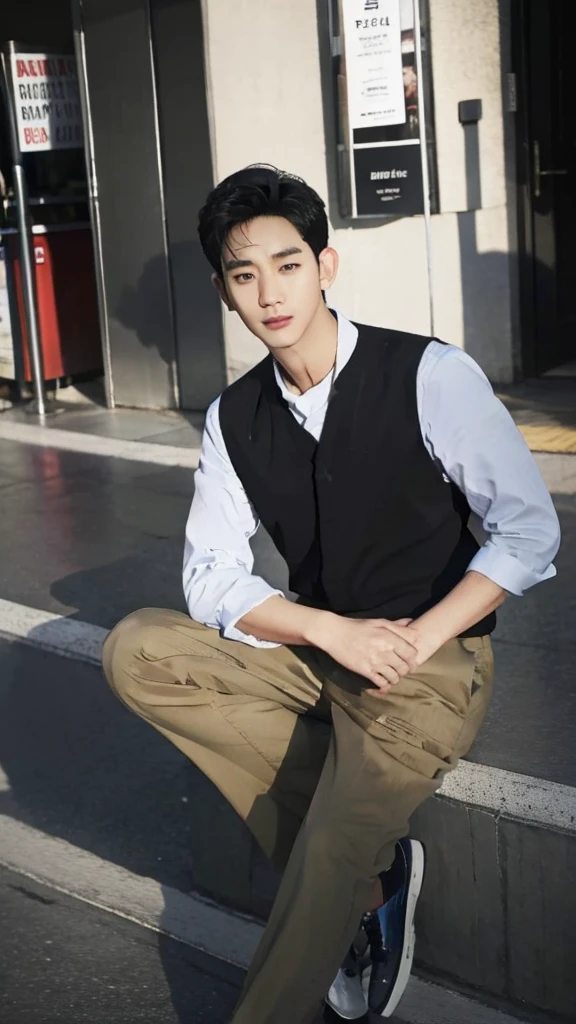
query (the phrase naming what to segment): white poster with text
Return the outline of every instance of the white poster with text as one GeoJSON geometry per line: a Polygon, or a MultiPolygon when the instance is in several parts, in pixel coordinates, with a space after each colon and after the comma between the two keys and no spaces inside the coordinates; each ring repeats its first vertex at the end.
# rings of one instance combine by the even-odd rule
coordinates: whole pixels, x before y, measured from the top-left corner
{"type": "Polygon", "coordinates": [[[15,108],[20,150],[24,152],[72,148],[83,146],[82,118],[79,94],[76,61],[73,56],[30,53],[12,53],[11,66],[15,108]]]}
{"type": "Polygon", "coordinates": [[[345,46],[345,56],[349,118],[351,131],[364,128],[372,128],[406,123],[406,109],[402,59],[400,0],[342,0],[345,46]]]}

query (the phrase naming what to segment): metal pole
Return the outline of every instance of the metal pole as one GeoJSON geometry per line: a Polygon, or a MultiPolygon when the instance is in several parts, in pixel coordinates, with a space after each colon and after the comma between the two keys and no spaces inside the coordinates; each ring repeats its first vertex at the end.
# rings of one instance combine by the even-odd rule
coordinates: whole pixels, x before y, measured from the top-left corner
{"type": "Polygon", "coordinates": [[[41,345],[38,323],[33,239],[28,212],[28,195],[18,135],[13,96],[11,69],[11,55],[15,52],[13,44],[8,43],[7,52],[2,54],[3,80],[12,146],[14,182],[19,237],[24,306],[33,382],[35,411],[43,418],[46,414],[46,396],[41,345]]]}
{"type": "Polygon", "coordinates": [[[73,0],[72,8],[75,50],[78,72],[79,92],[83,118],[84,134],[84,149],[87,177],[90,215],[95,262],[97,293],[105,375],[104,380],[107,406],[111,409],[115,407],[113,379],[110,346],[110,338],[105,293],[98,183],[96,172],[93,130],[90,106],[85,39],[82,17],[81,0],[73,0]]]}
{"type": "Polygon", "coordinates": [[[37,314],[33,239],[31,234],[28,213],[28,198],[23,165],[15,163],[13,168],[18,227],[20,238],[20,249],[24,305],[36,409],[39,416],[46,416],[46,397],[42,356],[37,314]]]}
{"type": "Polygon", "coordinates": [[[433,262],[429,175],[428,170],[428,156],[426,118],[423,72],[420,7],[420,0],[414,0],[414,37],[417,65],[419,122],[420,128],[420,146],[423,188],[424,212],[426,247],[429,297],[429,314],[430,336],[434,337],[434,323],[433,262]]]}

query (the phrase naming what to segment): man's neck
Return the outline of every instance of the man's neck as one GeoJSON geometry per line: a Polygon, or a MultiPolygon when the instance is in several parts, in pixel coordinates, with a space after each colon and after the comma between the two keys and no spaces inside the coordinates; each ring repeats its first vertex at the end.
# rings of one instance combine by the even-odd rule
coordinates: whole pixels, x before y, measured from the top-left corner
{"type": "Polygon", "coordinates": [[[296,394],[303,394],[321,381],[328,375],[335,365],[338,341],[338,323],[324,302],[306,332],[297,344],[291,348],[274,353],[274,357],[279,365],[287,387],[296,394]]]}

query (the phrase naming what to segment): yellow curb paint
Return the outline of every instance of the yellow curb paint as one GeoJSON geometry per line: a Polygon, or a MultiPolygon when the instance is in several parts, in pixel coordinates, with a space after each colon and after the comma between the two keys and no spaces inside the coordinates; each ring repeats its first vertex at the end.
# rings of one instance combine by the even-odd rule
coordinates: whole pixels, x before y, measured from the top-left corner
{"type": "Polygon", "coordinates": [[[552,453],[576,453],[576,428],[547,425],[517,424],[529,447],[532,451],[552,453]]]}

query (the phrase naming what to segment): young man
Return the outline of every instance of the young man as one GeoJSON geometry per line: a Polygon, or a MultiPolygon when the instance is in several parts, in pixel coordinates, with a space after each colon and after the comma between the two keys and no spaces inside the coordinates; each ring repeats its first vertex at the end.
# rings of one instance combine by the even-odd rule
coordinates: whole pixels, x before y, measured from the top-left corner
{"type": "Polygon", "coordinates": [[[329,245],[325,204],[301,179],[258,165],[233,174],[211,193],[200,216],[200,238],[222,300],[268,348],[268,357],[223,392],[208,411],[195,495],[186,532],[184,587],[190,614],[150,609],[135,613],[114,629],[105,646],[104,663],[108,681],[128,706],[159,729],[214,782],[246,822],[283,879],[233,1024],[311,1024],[325,999],[343,1019],[360,1019],[367,1011],[361,976],[365,963],[372,965],[368,1001],[375,1013],[390,1017],[407,983],[413,953],[415,908],[422,881],[425,856],[420,842],[406,838],[410,816],[470,748],[491,699],[493,613],[505,598],[553,576],[560,529],[550,498],[522,438],[477,365],[460,350],[432,339],[352,323],[326,306],[323,295],[335,280],[339,257],[329,245]],[[249,541],[262,521],[288,565],[296,604],[253,574],[249,541]],[[488,539],[480,549],[467,527],[471,509],[481,517],[488,539]]]}

